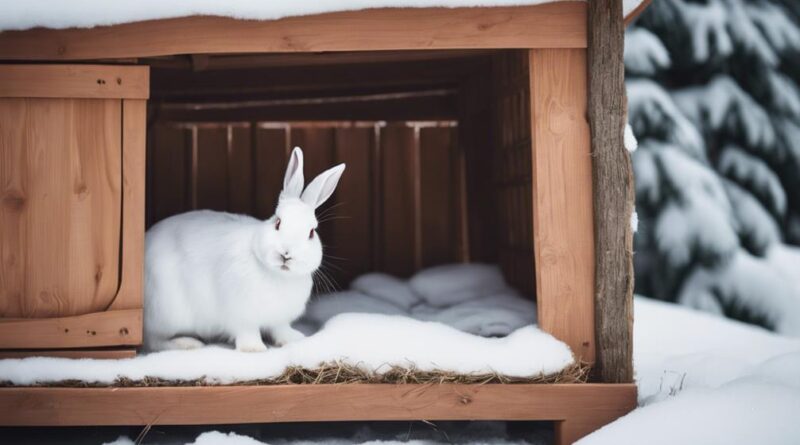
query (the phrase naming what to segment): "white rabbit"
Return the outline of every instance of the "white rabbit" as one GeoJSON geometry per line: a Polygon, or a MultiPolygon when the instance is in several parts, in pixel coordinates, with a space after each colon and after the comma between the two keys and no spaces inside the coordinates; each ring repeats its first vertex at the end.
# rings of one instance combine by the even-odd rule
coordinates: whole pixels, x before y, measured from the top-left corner
{"type": "Polygon", "coordinates": [[[153,226],[146,234],[145,259],[144,345],[147,350],[190,349],[204,346],[203,340],[220,338],[234,341],[237,350],[255,352],[267,350],[262,338],[262,331],[266,331],[278,346],[303,338],[303,334],[289,325],[303,313],[312,289],[314,273],[321,264],[322,246],[316,230],[318,223],[314,210],[331,196],[345,168],[344,164],[337,165],[316,177],[303,192],[303,151],[297,146],[291,154],[275,215],[265,222],[249,216],[204,210],[185,213],[168,218],[153,226]]]}

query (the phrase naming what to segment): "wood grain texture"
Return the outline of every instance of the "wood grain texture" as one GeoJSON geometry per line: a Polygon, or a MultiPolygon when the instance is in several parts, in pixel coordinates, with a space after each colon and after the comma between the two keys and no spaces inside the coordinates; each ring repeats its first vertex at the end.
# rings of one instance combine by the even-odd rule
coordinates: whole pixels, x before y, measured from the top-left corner
{"type": "Polygon", "coordinates": [[[588,52],[589,104],[588,114],[591,131],[592,166],[593,171],[596,284],[594,291],[597,347],[597,360],[594,372],[601,381],[611,383],[633,382],[632,344],[633,302],[633,234],[630,223],[634,204],[633,175],[629,153],[624,146],[624,130],[627,118],[627,106],[623,64],[624,24],[621,18],[622,0],[596,0],[591,3],[589,24],[590,44],[588,52]]]}
{"type": "Polygon", "coordinates": [[[534,190],[533,223],[539,327],[570,345],[577,359],[590,363],[595,360],[594,297],[594,276],[595,268],[592,196],[592,165],[589,129],[586,119],[587,104],[586,51],[578,49],[530,50],[530,99],[533,152],[532,161],[534,190]]]}
{"type": "Polygon", "coordinates": [[[492,58],[492,91],[493,113],[492,117],[494,148],[492,152],[492,190],[497,209],[495,230],[498,243],[498,262],[507,281],[513,286],[528,295],[535,296],[535,272],[532,221],[533,216],[531,120],[530,115],[530,88],[528,51],[502,51],[492,58]]]}
{"type": "Polygon", "coordinates": [[[420,131],[419,141],[420,173],[421,249],[421,267],[428,267],[457,261],[459,240],[456,238],[459,214],[458,203],[459,205],[458,170],[455,135],[454,129],[447,127],[422,127],[420,131]]]}
{"type": "Polygon", "coordinates": [[[381,167],[380,171],[382,200],[381,201],[381,257],[378,264],[378,270],[399,276],[408,277],[418,268],[418,248],[419,244],[417,188],[415,184],[419,177],[419,147],[414,128],[403,125],[390,125],[381,129],[381,167]]]}
{"type": "Polygon", "coordinates": [[[0,317],[34,318],[76,315],[105,310],[117,292],[118,286],[121,195],[121,104],[119,100],[85,99],[40,99],[0,98],[0,183],[2,187],[2,211],[0,215],[0,317]]]}
{"type": "MultiPolygon", "coordinates": [[[[145,99],[149,97],[148,67],[104,65],[3,65],[0,71],[0,97],[39,98],[78,98],[107,99],[118,98],[145,99]]],[[[5,33],[0,33],[1,41],[5,33]]]]}
{"type": "Polygon", "coordinates": [[[334,198],[335,205],[327,216],[323,215],[321,224],[331,226],[330,239],[322,241],[327,245],[325,252],[333,270],[340,279],[339,285],[343,286],[358,275],[372,269],[375,261],[373,254],[374,227],[372,217],[374,210],[378,203],[373,199],[372,183],[375,173],[372,169],[374,147],[376,143],[374,127],[344,127],[335,129],[335,163],[346,163],[346,169],[337,187],[334,198]]]}
{"type": "Polygon", "coordinates": [[[261,219],[266,219],[273,215],[277,205],[278,197],[283,185],[283,179],[290,148],[290,140],[289,125],[284,125],[283,127],[259,128],[255,129],[254,175],[255,202],[256,211],[255,216],[261,219]]]}
{"type": "MultiPolygon", "coordinates": [[[[143,305],[145,219],[146,117],[146,100],[128,99],[122,101],[122,229],[121,242],[122,246],[120,287],[114,300],[107,309],[114,311],[141,309],[143,305]]],[[[141,322],[130,334],[131,342],[124,344],[141,345],[141,322]]]]}
{"type": "Polygon", "coordinates": [[[636,406],[636,386],[631,384],[604,385],[596,384],[556,384],[422,385],[360,384],[330,385],[313,385],[185,387],[99,388],[34,388],[12,387],[0,388],[0,426],[125,425],[194,425],[281,422],[369,420],[374,421],[407,420],[572,420],[587,422],[597,419],[608,422],[629,412],[636,406]]]}
{"type": "Polygon", "coordinates": [[[124,345],[135,346],[141,344],[142,328],[142,309],[125,309],[123,310],[112,310],[68,317],[36,319],[0,319],[0,349],[38,349],[87,348],[124,345]]]}
{"type": "Polygon", "coordinates": [[[485,8],[381,8],[293,17],[269,21],[250,21],[204,16],[149,21],[86,29],[7,31],[0,34],[0,60],[82,60],[104,58],[148,57],[178,54],[346,51],[424,49],[502,48],[584,48],[586,44],[586,6],[584,2],[567,1],[557,3],[529,6],[485,8]]]}
{"type": "Polygon", "coordinates": [[[228,159],[229,149],[228,128],[223,126],[209,128],[197,127],[197,139],[196,143],[197,157],[197,169],[196,208],[209,209],[219,211],[227,211],[229,195],[228,191],[229,179],[228,159]]]}
{"type": "Polygon", "coordinates": [[[173,215],[187,211],[190,207],[190,198],[188,189],[190,160],[192,149],[192,131],[184,127],[157,124],[152,127],[148,133],[147,156],[147,224],[148,228],[156,222],[173,215]]]}
{"type": "Polygon", "coordinates": [[[9,359],[33,357],[49,357],[72,358],[114,359],[119,359],[132,358],[136,356],[136,349],[132,348],[116,348],[112,349],[89,349],[67,350],[10,350],[0,351],[0,359],[9,359]]]}

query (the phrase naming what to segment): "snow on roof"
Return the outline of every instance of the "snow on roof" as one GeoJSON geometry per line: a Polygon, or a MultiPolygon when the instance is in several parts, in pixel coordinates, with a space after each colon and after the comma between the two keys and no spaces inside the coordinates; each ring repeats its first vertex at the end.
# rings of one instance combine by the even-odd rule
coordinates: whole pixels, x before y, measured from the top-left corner
{"type": "MultiPolygon", "coordinates": [[[[310,0],[191,0],[175,1],[153,0],[28,0],[0,2],[0,30],[21,30],[39,27],[56,29],[73,28],[86,28],[142,21],[201,15],[221,16],[242,19],[266,20],[339,11],[394,7],[420,8],[425,7],[482,7],[531,5],[556,2],[560,0],[310,0]]],[[[623,0],[623,10],[625,17],[646,0],[623,0]]]]}

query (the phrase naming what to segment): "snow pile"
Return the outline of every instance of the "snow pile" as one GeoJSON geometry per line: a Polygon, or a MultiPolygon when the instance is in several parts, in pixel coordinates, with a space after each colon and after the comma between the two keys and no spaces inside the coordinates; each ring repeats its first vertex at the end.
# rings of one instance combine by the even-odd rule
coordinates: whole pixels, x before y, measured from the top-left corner
{"type": "Polygon", "coordinates": [[[195,350],[158,352],[129,359],[111,360],[48,358],[33,358],[0,360],[0,381],[23,385],[70,380],[109,384],[120,378],[139,380],[149,377],[170,380],[195,380],[223,384],[252,380],[277,378],[291,365],[314,369],[325,363],[338,362],[378,373],[387,371],[393,366],[429,371],[447,371],[465,375],[495,373],[512,377],[529,377],[556,373],[573,363],[572,353],[566,345],[532,325],[524,327],[503,338],[485,338],[465,333],[439,323],[418,321],[407,317],[354,313],[335,316],[317,334],[280,348],[271,348],[262,353],[242,353],[226,347],[212,346],[195,350]]]}
{"type": "Polygon", "coordinates": [[[350,290],[326,294],[317,297],[310,302],[305,315],[295,326],[305,333],[312,333],[334,316],[344,313],[366,313],[407,316],[418,320],[439,322],[468,333],[484,336],[505,336],[524,326],[535,323],[536,317],[536,306],[532,301],[523,297],[506,283],[498,266],[473,263],[438,266],[420,271],[407,281],[383,273],[372,273],[361,276],[354,280],[350,290]]]}
{"type": "MultiPolygon", "coordinates": [[[[166,2],[161,0],[112,1],[84,0],[28,0],[24,1],[0,2],[0,30],[21,30],[38,27],[59,29],[75,27],[84,28],[150,20],[202,15],[229,17],[240,19],[269,20],[287,17],[342,11],[376,8],[401,7],[419,8],[426,7],[463,7],[532,5],[555,2],[559,0],[332,0],[296,1],[228,0],[223,2],[215,0],[198,0],[166,2]]],[[[643,0],[623,0],[623,12],[626,16],[641,4],[643,0]]]]}
{"type": "Polygon", "coordinates": [[[795,444],[800,436],[800,425],[797,421],[797,414],[800,410],[800,340],[778,336],[763,329],[643,298],[637,298],[635,304],[634,345],[634,362],[639,393],[640,408],[580,441],[584,445],[621,444],[662,444],[693,443],[729,445],[761,443],[780,444],[795,444]]]}

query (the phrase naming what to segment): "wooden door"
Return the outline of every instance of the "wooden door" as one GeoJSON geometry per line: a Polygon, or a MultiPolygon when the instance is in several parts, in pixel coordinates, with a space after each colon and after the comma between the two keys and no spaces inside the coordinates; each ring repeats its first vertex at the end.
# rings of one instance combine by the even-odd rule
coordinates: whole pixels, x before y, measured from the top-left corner
{"type": "MultiPolygon", "coordinates": [[[[141,249],[136,239],[124,234],[123,227],[136,228],[136,213],[131,211],[131,204],[137,205],[136,197],[124,208],[123,203],[140,179],[125,163],[145,148],[125,143],[138,137],[124,132],[144,132],[144,107],[130,107],[129,99],[141,100],[147,97],[147,67],[71,65],[0,65],[0,322],[0,348],[78,347],[87,346],[85,339],[70,335],[68,327],[53,329],[53,323],[41,323],[42,319],[58,320],[58,326],[66,326],[68,318],[108,312],[117,309],[141,309],[141,295],[131,295],[131,289],[140,289],[141,273],[128,273],[124,287],[122,277],[131,266],[123,261],[124,253],[135,252],[128,259],[141,262],[134,254],[141,249]],[[42,326],[47,335],[36,335],[35,326],[42,326]],[[125,125],[133,118],[139,125],[125,125]]],[[[135,343],[136,322],[115,312],[110,318],[124,321],[124,330],[107,339],[104,330],[89,322],[83,335],[96,338],[87,345],[96,346],[135,343]]]]}

